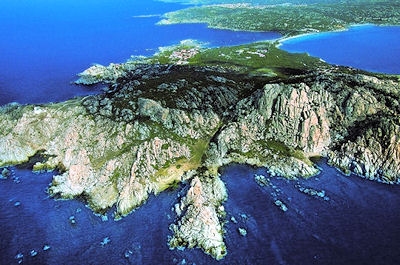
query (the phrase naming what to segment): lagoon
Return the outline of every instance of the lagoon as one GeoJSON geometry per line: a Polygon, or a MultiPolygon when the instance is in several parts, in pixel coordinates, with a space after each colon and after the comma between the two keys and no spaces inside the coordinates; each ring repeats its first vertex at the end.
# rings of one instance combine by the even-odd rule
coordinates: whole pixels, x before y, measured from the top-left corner
{"type": "Polygon", "coordinates": [[[329,63],[362,69],[367,71],[390,74],[400,74],[400,44],[400,26],[386,26],[364,25],[360,25],[351,27],[343,31],[309,34],[291,38],[281,41],[280,48],[289,52],[298,53],[306,52],[311,55],[320,58],[329,63]]]}

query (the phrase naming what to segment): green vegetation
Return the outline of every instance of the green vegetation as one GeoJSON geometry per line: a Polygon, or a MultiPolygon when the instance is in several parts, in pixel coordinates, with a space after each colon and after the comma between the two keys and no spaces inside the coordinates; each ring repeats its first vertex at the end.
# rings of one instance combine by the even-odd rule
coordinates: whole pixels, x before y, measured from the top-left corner
{"type": "Polygon", "coordinates": [[[236,1],[229,1],[231,4],[211,5],[207,5],[192,7],[165,14],[165,18],[158,23],[163,24],[190,23],[206,23],[213,28],[252,31],[270,31],[279,32],[284,35],[292,36],[304,33],[343,29],[353,24],[364,24],[368,23],[379,24],[400,24],[400,1],[365,1],[310,1],[304,4],[304,1],[291,1],[292,4],[284,4],[280,5],[271,1],[253,1],[253,4],[233,4],[236,1]]]}
{"type": "Polygon", "coordinates": [[[349,3],[370,3],[389,2],[386,0],[245,0],[247,1],[239,0],[159,0],[157,1],[166,2],[179,3],[191,5],[200,5],[223,4],[240,4],[247,3],[255,5],[279,5],[298,4],[296,5],[305,4],[312,4],[335,3],[340,3],[344,4],[349,3]]]}
{"type": "Polygon", "coordinates": [[[313,164],[307,156],[306,156],[302,150],[296,149],[292,147],[287,146],[286,144],[280,141],[273,139],[268,139],[270,140],[260,141],[256,142],[265,149],[270,150],[281,157],[293,157],[302,161],[308,165],[310,166],[313,165],[313,164]]]}
{"type": "Polygon", "coordinates": [[[195,144],[190,147],[191,151],[191,156],[189,159],[185,157],[179,158],[172,161],[167,161],[151,178],[152,182],[156,183],[160,192],[171,187],[176,186],[176,183],[180,181],[181,176],[186,172],[192,170],[196,170],[201,165],[203,156],[208,147],[208,141],[199,139],[195,144]]]}
{"type": "MultiPolygon", "coordinates": [[[[268,4],[272,5],[281,4],[285,4],[289,3],[294,4],[306,4],[323,3],[342,2],[346,2],[342,0],[249,0],[245,1],[241,0],[160,0],[158,1],[165,2],[181,3],[183,4],[198,5],[203,4],[201,5],[220,4],[240,4],[244,2],[253,4],[258,5],[264,5],[268,4]]],[[[353,0],[353,2],[364,1],[364,2],[367,0],[353,0]]],[[[379,1],[373,0],[369,0],[369,2],[377,2],[379,1]]]]}
{"type": "MultiPolygon", "coordinates": [[[[185,64],[190,65],[206,67],[215,67],[219,69],[230,70],[238,74],[240,73],[249,76],[273,77],[286,77],[291,75],[328,67],[328,65],[319,59],[308,55],[307,53],[297,54],[289,53],[278,48],[277,46],[278,42],[259,42],[241,45],[216,48],[206,48],[195,42],[189,42],[192,44],[176,45],[165,48],[161,48],[160,52],[145,60],[147,64],[174,64],[174,60],[171,59],[171,53],[192,50],[196,50],[196,53],[186,59],[185,64]]],[[[192,78],[183,72],[178,74],[189,81],[192,78]]],[[[169,83],[168,76],[165,76],[164,83],[169,83]]],[[[133,60],[126,63],[131,64],[135,63],[133,60]]],[[[154,96],[154,92],[148,91],[143,91],[150,93],[154,96]]]]}
{"type": "Polygon", "coordinates": [[[238,46],[217,48],[205,50],[199,53],[188,61],[192,64],[203,66],[208,66],[212,65],[219,66],[223,66],[244,73],[256,76],[264,76],[268,77],[285,76],[295,73],[300,73],[307,71],[324,68],[328,65],[319,59],[311,57],[306,54],[292,54],[281,50],[276,47],[274,43],[268,42],[259,42],[261,43],[256,43],[238,46]]]}

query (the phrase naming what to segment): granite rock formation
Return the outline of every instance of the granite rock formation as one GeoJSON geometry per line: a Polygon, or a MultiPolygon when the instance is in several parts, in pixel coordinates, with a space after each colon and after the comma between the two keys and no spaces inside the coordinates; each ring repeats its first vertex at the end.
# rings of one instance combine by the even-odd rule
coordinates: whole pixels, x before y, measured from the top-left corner
{"type": "MultiPolygon", "coordinates": [[[[156,194],[184,179],[190,183],[187,194],[175,208],[179,216],[171,229],[174,233],[169,242],[171,247],[199,247],[219,260],[227,253],[223,238],[223,201],[227,198],[225,188],[218,176],[218,169],[222,166],[234,162],[268,167],[272,175],[279,175],[292,178],[313,176],[319,172],[309,158],[316,156],[326,156],[331,164],[348,173],[352,172],[373,179],[389,183],[400,183],[400,159],[399,82],[388,77],[378,77],[348,69],[331,68],[327,70],[295,74],[288,78],[247,76],[227,68],[193,66],[159,65],[137,65],[132,69],[125,69],[115,78],[108,80],[109,88],[105,93],[55,104],[21,106],[13,104],[2,107],[0,114],[0,166],[19,164],[29,161],[33,157],[42,158],[32,166],[34,170],[59,170],[48,190],[51,195],[67,198],[83,196],[95,212],[103,212],[116,205],[116,217],[124,216],[142,204],[152,192],[156,194]]],[[[96,80],[106,80],[101,76],[96,76],[96,80]]]]}
{"type": "Polygon", "coordinates": [[[226,248],[223,237],[223,221],[220,220],[225,216],[224,208],[221,203],[227,198],[226,187],[219,177],[194,176],[190,182],[190,186],[185,197],[174,207],[179,219],[176,224],[171,225],[170,229],[173,231],[174,235],[169,241],[170,248],[179,247],[187,247],[192,248],[197,246],[200,247],[217,259],[222,259],[226,254],[226,248]]]}

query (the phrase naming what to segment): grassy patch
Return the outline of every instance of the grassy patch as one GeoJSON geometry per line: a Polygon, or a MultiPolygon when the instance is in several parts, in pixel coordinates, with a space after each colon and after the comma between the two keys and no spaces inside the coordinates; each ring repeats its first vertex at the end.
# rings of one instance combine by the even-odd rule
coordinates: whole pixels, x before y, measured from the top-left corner
{"type": "Polygon", "coordinates": [[[224,47],[205,50],[199,53],[189,60],[191,64],[203,66],[221,66],[229,68],[233,70],[252,75],[273,77],[280,76],[287,76],[290,71],[290,74],[296,71],[299,75],[303,72],[327,67],[327,65],[317,58],[311,57],[306,54],[293,54],[283,51],[276,47],[276,43],[266,42],[259,42],[261,43],[256,43],[230,47],[224,47]]]}
{"type": "Polygon", "coordinates": [[[180,158],[169,161],[151,177],[153,183],[157,183],[158,187],[158,191],[160,192],[175,185],[180,181],[180,177],[186,172],[197,169],[201,164],[203,156],[208,147],[209,141],[205,140],[199,140],[190,147],[191,151],[191,156],[189,159],[185,157],[180,158]]]}

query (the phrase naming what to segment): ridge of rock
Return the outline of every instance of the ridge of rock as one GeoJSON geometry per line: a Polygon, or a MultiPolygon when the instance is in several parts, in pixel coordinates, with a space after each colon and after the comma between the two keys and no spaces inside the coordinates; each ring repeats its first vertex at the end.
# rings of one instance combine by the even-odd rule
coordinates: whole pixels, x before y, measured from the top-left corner
{"type": "Polygon", "coordinates": [[[134,69],[127,70],[110,81],[109,90],[103,94],[76,99],[62,103],[32,106],[7,105],[0,109],[0,166],[21,164],[40,154],[42,161],[35,163],[34,170],[59,170],[48,190],[51,195],[67,198],[83,196],[95,212],[104,212],[116,204],[116,218],[124,216],[145,202],[151,192],[156,194],[187,178],[191,182],[187,194],[178,207],[181,211],[175,225],[170,227],[174,234],[170,240],[170,247],[186,246],[199,247],[217,259],[226,255],[221,219],[224,211],[221,205],[226,196],[225,188],[218,177],[218,168],[233,162],[268,167],[272,175],[279,175],[292,178],[313,176],[319,172],[310,159],[314,156],[326,156],[331,164],[347,173],[351,172],[386,183],[400,183],[400,159],[399,82],[387,77],[377,77],[346,69],[334,69],[312,72],[283,79],[246,76],[230,70],[204,67],[160,65],[148,66],[137,65],[134,69]],[[210,216],[210,228],[205,218],[194,219],[195,216],[210,216]],[[187,172],[195,172],[191,178],[187,177],[187,172]]]}
{"type": "Polygon", "coordinates": [[[174,223],[169,227],[174,234],[169,240],[169,244],[172,249],[176,247],[199,247],[203,249],[212,256],[218,260],[223,258],[227,252],[223,237],[223,225],[220,219],[225,216],[224,208],[221,203],[226,200],[227,196],[226,189],[224,184],[219,177],[204,177],[194,176],[190,182],[190,186],[185,197],[181,201],[180,203],[175,205],[175,210],[179,218],[175,225],[174,223]]]}

